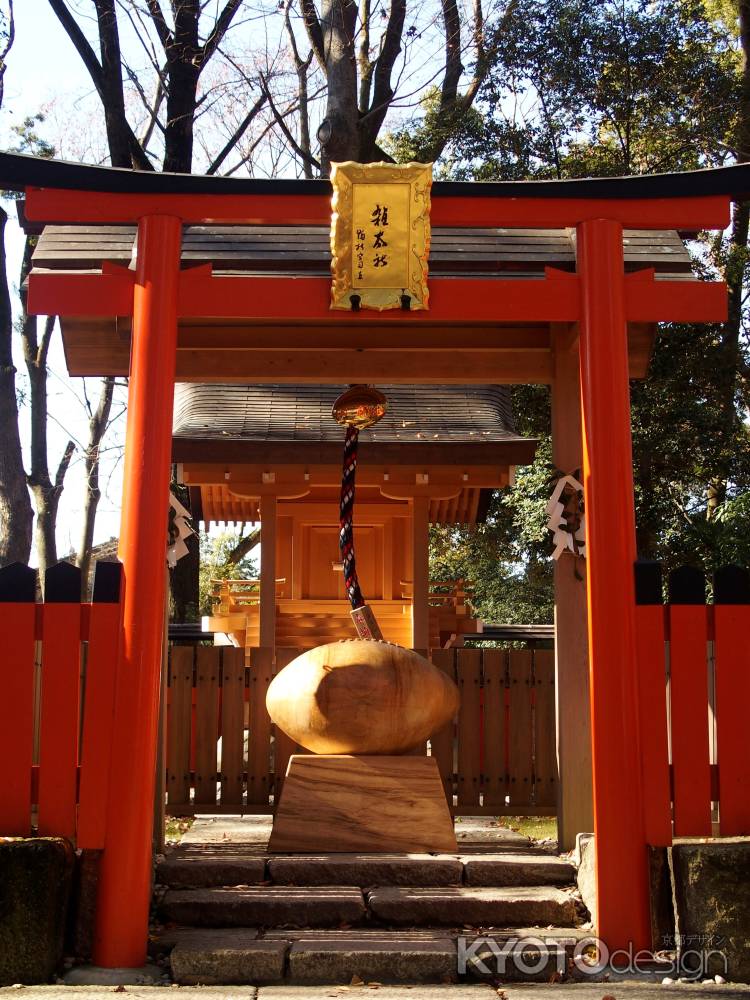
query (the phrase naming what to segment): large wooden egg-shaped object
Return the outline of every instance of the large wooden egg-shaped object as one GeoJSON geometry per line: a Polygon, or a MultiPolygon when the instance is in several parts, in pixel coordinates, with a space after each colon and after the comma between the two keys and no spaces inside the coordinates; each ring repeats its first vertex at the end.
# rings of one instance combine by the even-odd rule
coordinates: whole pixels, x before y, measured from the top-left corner
{"type": "Polygon", "coordinates": [[[452,680],[416,652],[387,642],[356,639],[327,644],[307,651],[288,664],[272,681],[267,692],[266,704],[272,720],[292,739],[314,753],[337,754],[399,754],[415,748],[455,715],[459,702],[458,690],[452,680]]]}

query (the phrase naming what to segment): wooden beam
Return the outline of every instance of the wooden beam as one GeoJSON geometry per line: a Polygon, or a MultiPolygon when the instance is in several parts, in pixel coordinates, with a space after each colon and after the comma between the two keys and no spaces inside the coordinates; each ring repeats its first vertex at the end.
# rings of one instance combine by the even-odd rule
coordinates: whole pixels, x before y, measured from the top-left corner
{"type": "Polygon", "coordinates": [[[631,323],[663,321],[693,323],[723,322],[727,319],[728,301],[727,285],[723,282],[655,280],[653,267],[625,275],[625,309],[627,321],[631,323]]]}
{"type": "Polygon", "coordinates": [[[535,352],[529,355],[522,352],[437,350],[429,354],[418,350],[370,350],[309,351],[241,351],[177,350],[177,381],[213,382],[212,381],[292,384],[302,382],[321,384],[361,383],[422,384],[484,384],[549,383],[553,377],[550,352],[535,352]]]}
{"type": "Polygon", "coordinates": [[[387,484],[380,486],[380,492],[384,498],[395,500],[410,500],[420,498],[425,498],[429,501],[440,501],[454,499],[461,491],[462,487],[458,485],[453,486],[436,484],[414,485],[409,486],[402,484],[391,487],[387,484]]]}
{"type": "Polygon", "coordinates": [[[412,324],[409,319],[385,324],[357,316],[357,323],[348,317],[348,324],[337,323],[335,327],[319,324],[257,324],[227,320],[220,322],[184,320],[179,327],[178,347],[219,350],[236,348],[249,349],[294,349],[315,347],[323,349],[364,348],[375,346],[382,348],[410,348],[428,351],[438,348],[452,349],[456,347],[532,351],[546,351],[550,346],[548,324],[522,326],[488,325],[457,329],[454,324],[441,325],[412,324]]]}
{"type": "Polygon", "coordinates": [[[410,502],[412,513],[412,648],[425,651],[429,645],[429,609],[428,605],[429,585],[429,499],[425,497],[414,497],[410,502]]]}
{"type": "MultiPolygon", "coordinates": [[[[556,710],[558,773],[558,842],[562,851],[574,848],[577,832],[593,832],[590,711],[589,699],[586,585],[583,561],[566,552],[554,565],[556,710]]],[[[577,340],[571,342],[570,330],[560,326],[552,329],[555,377],[552,387],[552,454],[555,467],[566,473],[576,472],[582,465],[579,358],[577,340]]]]}
{"type": "MultiPolygon", "coordinates": [[[[197,223],[312,225],[329,224],[331,213],[330,197],[320,194],[158,194],[124,193],[38,188],[27,188],[24,214],[28,221],[66,223],[133,223],[146,214],[174,215],[186,222],[197,223]]],[[[566,228],[587,220],[605,218],[635,229],[724,229],[729,223],[729,196],[654,198],[628,198],[524,197],[520,188],[516,197],[443,197],[432,199],[431,222],[436,227],[495,227],[566,228]]]]}
{"type": "MultiPolygon", "coordinates": [[[[414,486],[416,473],[426,471],[429,475],[429,484],[435,487],[437,497],[447,487],[457,490],[468,488],[498,489],[507,484],[507,459],[494,463],[488,460],[486,466],[469,464],[461,453],[460,443],[448,446],[453,461],[440,464],[415,460],[413,464],[383,464],[361,463],[357,471],[357,489],[368,486],[398,489],[400,484],[414,486]]],[[[204,456],[202,460],[180,462],[180,481],[189,484],[219,484],[236,493],[243,493],[245,485],[263,484],[263,475],[269,468],[269,461],[253,463],[219,461],[224,455],[211,454],[210,442],[191,441],[183,443],[204,445],[204,456]]],[[[282,489],[304,485],[307,490],[317,487],[340,487],[341,469],[336,465],[314,466],[304,455],[304,444],[295,445],[302,453],[298,464],[287,464],[283,451],[275,461],[270,450],[278,446],[268,443],[263,446],[268,450],[277,485],[282,489]]],[[[502,450],[503,444],[488,444],[496,459],[502,450]]],[[[244,442],[245,455],[254,457],[254,445],[244,442]]],[[[481,459],[481,450],[484,445],[468,446],[479,452],[470,456],[481,459]]],[[[408,445],[413,450],[419,445],[408,445]]]]}
{"type": "Polygon", "coordinates": [[[260,624],[259,643],[261,648],[275,649],[276,616],[276,540],[277,518],[277,498],[271,494],[260,498],[261,547],[260,612],[260,624]]]}
{"type": "MultiPolygon", "coordinates": [[[[331,279],[327,277],[292,275],[241,275],[214,277],[209,264],[196,269],[182,270],[178,312],[180,318],[215,317],[292,322],[322,320],[334,327],[352,325],[352,312],[330,309],[331,279]]],[[[429,290],[429,310],[409,312],[409,323],[431,325],[437,322],[460,323],[505,323],[563,321],[577,319],[579,307],[578,278],[573,274],[548,268],[545,278],[500,279],[490,286],[486,278],[431,278],[429,290]]],[[[29,309],[36,314],[61,315],[101,315],[114,276],[33,271],[29,278],[29,309]]],[[[132,315],[132,301],[119,294],[110,309],[110,315],[132,315]]],[[[400,310],[389,310],[378,314],[379,325],[404,322],[405,314],[400,310]]]]}

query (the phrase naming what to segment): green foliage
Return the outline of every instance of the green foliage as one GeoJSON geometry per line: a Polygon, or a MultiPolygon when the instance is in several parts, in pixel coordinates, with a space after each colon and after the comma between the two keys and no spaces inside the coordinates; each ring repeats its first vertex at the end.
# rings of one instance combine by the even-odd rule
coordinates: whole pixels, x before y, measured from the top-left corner
{"type": "Polygon", "coordinates": [[[550,443],[548,437],[541,440],[534,464],[518,468],[515,484],[493,494],[486,522],[474,528],[436,527],[430,531],[430,564],[432,579],[467,579],[473,587],[472,605],[484,621],[510,623],[544,623],[552,620],[553,595],[549,558],[551,547],[546,525],[545,508],[554,485],[555,471],[550,460],[550,443]]]}
{"type": "MultiPolygon", "coordinates": [[[[493,62],[471,118],[446,149],[439,175],[457,179],[509,179],[602,176],[684,170],[733,162],[740,121],[741,52],[737,36],[737,5],[729,0],[622,0],[593,4],[579,0],[525,0],[504,20],[503,31],[488,42],[493,62]]],[[[726,562],[750,563],[750,444],[746,419],[750,400],[750,358],[744,288],[748,286],[748,248],[740,210],[733,231],[693,242],[697,270],[727,279],[735,301],[743,302],[733,326],[661,326],[647,379],[632,384],[632,423],[639,554],[662,560],[668,568],[691,562],[709,569],[726,562]]],[[[474,581],[476,606],[487,621],[551,621],[552,568],[542,514],[551,489],[549,393],[537,387],[513,387],[518,430],[541,440],[536,463],[518,474],[516,485],[494,497],[487,523],[473,532],[435,531],[431,553],[435,575],[463,575],[474,581]]],[[[429,94],[417,118],[389,140],[399,160],[415,154],[443,124],[434,116],[435,98],[429,94]]]]}
{"type": "Polygon", "coordinates": [[[242,539],[243,535],[239,532],[226,531],[217,535],[210,535],[206,532],[200,531],[200,580],[199,585],[200,615],[209,615],[212,607],[212,581],[224,579],[258,579],[259,567],[254,557],[246,556],[235,563],[231,561],[232,552],[242,539]]]}
{"type": "Polygon", "coordinates": [[[44,123],[46,119],[44,113],[39,112],[34,115],[25,117],[21,122],[11,126],[11,132],[18,138],[16,143],[9,152],[22,153],[42,158],[50,159],[54,157],[56,152],[55,147],[39,135],[38,127],[44,123]]]}

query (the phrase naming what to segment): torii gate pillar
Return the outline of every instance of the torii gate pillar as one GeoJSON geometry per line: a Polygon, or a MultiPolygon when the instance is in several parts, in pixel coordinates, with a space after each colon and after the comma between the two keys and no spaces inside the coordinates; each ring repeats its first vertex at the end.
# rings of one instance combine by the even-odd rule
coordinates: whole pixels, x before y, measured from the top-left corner
{"type": "Polygon", "coordinates": [[[166,540],[171,452],[172,414],[176,363],[178,286],[181,255],[181,219],[172,216],[148,216],[139,220],[125,455],[123,499],[119,555],[124,567],[123,644],[117,679],[105,845],[99,884],[94,961],[105,967],[140,967],[145,961],[152,864],[152,829],[161,661],[164,621],[166,540]]]}
{"type": "Polygon", "coordinates": [[[577,228],[578,266],[581,285],[580,355],[584,482],[586,511],[589,658],[598,911],[595,920],[598,936],[611,948],[624,948],[629,941],[638,949],[650,947],[647,856],[642,803],[636,669],[634,567],[636,550],[622,223],[601,218],[580,223],[577,228]]]}

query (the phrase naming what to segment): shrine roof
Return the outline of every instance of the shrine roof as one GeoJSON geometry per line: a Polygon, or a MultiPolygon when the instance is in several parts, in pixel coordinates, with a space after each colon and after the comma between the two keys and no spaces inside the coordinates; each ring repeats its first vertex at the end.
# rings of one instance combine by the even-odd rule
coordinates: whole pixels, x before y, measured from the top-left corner
{"type": "MultiPolygon", "coordinates": [[[[331,262],[330,231],[328,226],[186,225],[183,232],[182,267],[211,264],[215,274],[254,273],[329,275],[331,262]]],[[[540,275],[547,266],[573,271],[575,267],[575,234],[573,230],[522,228],[432,228],[429,266],[432,276],[470,274],[475,277],[540,275]]],[[[106,262],[128,266],[134,258],[135,226],[48,226],[44,228],[32,257],[35,269],[86,271],[98,269],[106,262]]],[[[691,276],[691,260],[687,249],[675,230],[626,230],[623,235],[625,270],[653,267],[658,273],[691,276]]]]}
{"type": "MultiPolygon", "coordinates": [[[[295,385],[177,384],[173,424],[173,458],[179,462],[273,461],[284,464],[340,464],[343,430],[331,417],[332,404],[346,385],[295,385]]],[[[515,429],[509,389],[498,385],[378,385],[388,399],[388,414],[375,426],[362,434],[360,445],[369,462],[385,459],[398,465],[420,461],[430,464],[514,465],[532,461],[537,442],[520,436],[515,429]]]]}
{"type": "MultiPolygon", "coordinates": [[[[51,160],[22,154],[0,153],[0,186],[7,190],[22,191],[29,187],[140,194],[233,195],[294,195],[305,194],[331,196],[331,186],[328,180],[299,180],[246,178],[140,171],[51,160]]],[[[432,187],[432,197],[507,197],[621,199],[700,197],[724,195],[740,198],[750,196],[750,163],[725,167],[675,173],[561,180],[537,180],[482,182],[436,181],[432,187]]]]}

